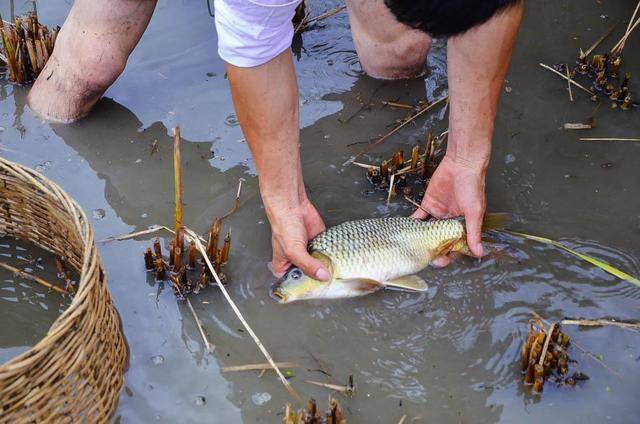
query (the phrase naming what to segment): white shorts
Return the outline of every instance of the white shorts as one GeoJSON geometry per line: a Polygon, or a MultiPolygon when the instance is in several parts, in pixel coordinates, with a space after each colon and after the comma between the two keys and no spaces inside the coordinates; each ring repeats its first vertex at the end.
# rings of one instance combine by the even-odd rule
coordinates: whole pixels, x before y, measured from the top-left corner
{"type": "Polygon", "coordinates": [[[215,21],[218,38],[218,53],[223,60],[238,67],[253,67],[266,63],[290,47],[294,32],[292,21],[296,8],[302,0],[214,0],[215,21]]]}

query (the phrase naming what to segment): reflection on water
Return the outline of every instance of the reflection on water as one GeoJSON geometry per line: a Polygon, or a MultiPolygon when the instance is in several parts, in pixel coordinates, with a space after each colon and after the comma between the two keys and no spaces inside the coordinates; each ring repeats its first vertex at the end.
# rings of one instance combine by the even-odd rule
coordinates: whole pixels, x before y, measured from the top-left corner
{"type": "MultiPolygon", "coordinates": [[[[246,177],[240,211],[227,221],[233,230],[228,290],[276,360],[298,360],[292,383],[301,394],[325,400],[327,391],[303,383],[307,379],[343,384],[352,373],[358,390],[354,399],[341,399],[351,422],[396,422],[406,413],[408,422],[584,422],[601,421],[628,422],[640,412],[632,397],[638,392],[640,365],[640,338],[621,329],[566,330],[572,338],[622,374],[619,378],[574,348],[576,367],[592,378],[574,391],[547,385],[541,398],[522,386],[517,361],[521,342],[533,311],[553,320],[571,317],[638,319],[640,289],[552,247],[506,235],[493,237],[505,252],[479,261],[464,257],[443,270],[428,269],[420,273],[431,285],[427,294],[381,292],[357,299],[277,305],[268,298],[270,235],[245,141],[234,121],[221,62],[216,59],[210,18],[202,14],[202,3],[189,0],[179,3],[161,1],[148,33],[130,60],[129,68],[89,118],[71,126],[45,125],[24,110],[24,91],[0,84],[1,146],[9,157],[33,166],[49,163],[43,170],[80,201],[86,210],[105,209],[105,218],[92,221],[100,238],[173,222],[173,184],[171,162],[171,128],[179,122],[183,128],[185,223],[203,232],[214,217],[226,211],[234,198],[238,178],[246,177]],[[151,154],[151,145],[157,140],[158,152],[151,154]]],[[[605,12],[613,20],[629,15],[624,5],[598,5],[598,11],[545,1],[543,7],[529,8],[508,79],[512,92],[505,94],[496,125],[494,158],[487,182],[489,210],[515,212],[524,219],[517,229],[558,239],[570,247],[606,261],[634,275],[640,275],[640,252],[637,242],[640,179],[634,145],[587,145],[556,129],[564,122],[577,122],[594,111],[585,98],[568,107],[563,87],[535,68],[537,61],[571,57],[608,26],[598,16],[605,12]],[[612,162],[615,166],[603,169],[600,162],[612,162]]],[[[117,414],[123,422],[169,421],[203,422],[212,420],[277,422],[287,396],[271,372],[258,379],[256,373],[220,374],[219,366],[261,362],[262,358],[215,287],[205,290],[192,301],[217,351],[207,355],[189,310],[143,269],[142,256],[147,240],[99,245],[131,350],[131,365],[117,414]],[[271,399],[258,406],[251,398],[267,399],[271,399]]],[[[370,188],[360,169],[340,165],[406,115],[406,111],[386,108],[380,102],[390,100],[411,104],[446,94],[446,53],[444,40],[437,40],[428,59],[429,72],[423,79],[381,82],[362,75],[351,39],[346,12],[304,31],[294,45],[301,99],[301,146],[308,194],[329,226],[360,217],[410,214],[412,207],[399,199],[385,206],[385,193],[363,194],[370,188]]],[[[362,159],[370,162],[422,141],[429,130],[438,133],[447,127],[446,115],[436,114],[404,129],[362,159]]],[[[628,114],[613,114],[602,106],[598,130],[638,133],[640,123],[628,114]]],[[[312,2],[314,13],[339,4],[312,2]]],[[[639,57],[628,55],[624,62],[637,69],[639,57]]]]}

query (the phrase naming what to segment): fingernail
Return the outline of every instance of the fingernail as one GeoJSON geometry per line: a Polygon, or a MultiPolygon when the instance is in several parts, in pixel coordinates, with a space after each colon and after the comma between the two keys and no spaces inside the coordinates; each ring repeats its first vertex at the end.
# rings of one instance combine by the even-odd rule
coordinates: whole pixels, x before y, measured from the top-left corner
{"type": "Polygon", "coordinates": [[[316,273],[316,279],[322,281],[327,281],[330,277],[330,276],[327,270],[323,268],[319,268],[316,273]]]}

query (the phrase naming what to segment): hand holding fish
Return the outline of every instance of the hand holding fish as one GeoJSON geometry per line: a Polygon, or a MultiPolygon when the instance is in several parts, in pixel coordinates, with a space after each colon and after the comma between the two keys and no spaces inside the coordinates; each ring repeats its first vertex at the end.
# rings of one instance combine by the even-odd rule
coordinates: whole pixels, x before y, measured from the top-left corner
{"type": "Polygon", "coordinates": [[[273,273],[280,278],[294,262],[299,267],[308,275],[312,275],[319,280],[325,280],[329,278],[329,274],[320,261],[310,256],[307,250],[308,241],[325,230],[325,226],[315,207],[306,199],[302,205],[296,206],[285,205],[267,207],[267,213],[272,227],[272,248],[273,252],[272,267],[273,273]]]}
{"type": "MultiPolygon", "coordinates": [[[[463,161],[457,161],[446,154],[443,160],[436,170],[427,189],[421,205],[424,210],[420,209],[416,210],[412,216],[419,219],[425,219],[429,214],[439,219],[465,216],[467,243],[472,253],[479,257],[483,254],[481,239],[482,222],[486,207],[485,188],[486,167],[475,167],[463,161]]],[[[439,260],[439,265],[446,265],[448,260],[439,260]]]]}

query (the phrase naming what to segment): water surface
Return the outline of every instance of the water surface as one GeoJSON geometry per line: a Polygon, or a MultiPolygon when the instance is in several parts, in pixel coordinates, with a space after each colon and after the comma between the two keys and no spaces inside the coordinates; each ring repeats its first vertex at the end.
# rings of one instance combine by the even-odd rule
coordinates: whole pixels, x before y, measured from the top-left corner
{"type": "MultiPolygon", "coordinates": [[[[222,61],[216,56],[216,31],[202,1],[160,2],[147,32],[131,57],[127,69],[88,118],[70,126],[48,125],[25,108],[25,89],[3,83],[0,87],[0,149],[7,158],[39,169],[74,196],[91,217],[99,209],[92,223],[99,239],[173,221],[171,127],[182,125],[186,224],[201,232],[233,203],[238,178],[245,178],[241,209],[228,221],[233,231],[228,290],[275,358],[301,362],[291,382],[304,397],[312,396],[324,403],[327,391],[305,384],[306,379],[344,383],[349,373],[354,375],[358,393],[353,399],[340,398],[350,423],[397,422],[406,413],[408,422],[636,422],[640,409],[635,398],[640,389],[640,335],[615,328],[584,330],[567,328],[569,335],[619,373],[619,377],[574,349],[575,367],[592,378],[573,391],[547,386],[541,398],[522,385],[516,362],[527,323],[534,311],[552,320],[564,317],[639,319],[640,290],[554,248],[505,236],[497,241],[507,246],[510,256],[478,261],[463,259],[444,270],[427,269],[421,274],[432,286],[424,295],[384,292],[352,300],[276,305],[269,297],[270,232],[259,197],[254,167],[233,111],[222,61]],[[157,139],[159,151],[151,156],[151,144],[157,139]]],[[[487,181],[489,210],[516,212],[522,219],[517,229],[557,239],[578,250],[603,259],[635,275],[640,275],[639,145],[631,143],[579,143],[578,133],[561,130],[563,123],[584,121],[594,113],[599,125],[589,136],[637,137],[640,131],[639,111],[610,110],[606,102],[599,107],[575,90],[576,102],[570,104],[565,84],[537,64],[574,61],[579,47],[586,48],[615,22],[629,18],[632,2],[543,1],[529,2],[497,118],[492,164],[487,181]]],[[[189,311],[166,287],[156,285],[145,273],[142,257],[148,239],[99,245],[131,352],[130,365],[115,419],[119,422],[277,422],[288,396],[271,372],[258,379],[257,373],[222,374],[219,367],[264,361],[217,290],[207,290],[192,301],[217,350],[207,355],[189,311]]],[[[412,103],[446,94],[444,42],[438,40],[428,59],[429,75],[418,80],[387,82],[372,80],[361,73],[344,12],[310,29],[293,42],[300,89],[303,166],[309,195],[328,225],[360,217],[410,214],[411,206],[399,199],[386,206],[382,194],[367,195],[369,187],[360,168],[340,166],[366,142],[386,132],[407,112],[381,107],[383,99],[412,103]]],[[[439,133],[447,127],[446,116],[436,113],[399,132],[365,158],[371,162],[423,140],[428,131],[439,133]]],[[[61,24],[70,6],[63,0],[38,5],[42,22],[61,24]]],[[[629,40],[623,69],[640,70],[639,36],[629,40]]],[[[310,2],[315,14],[339,2],[310,2]]],[[[7,328],[1,339],[16,336],[7,328]]]]}

